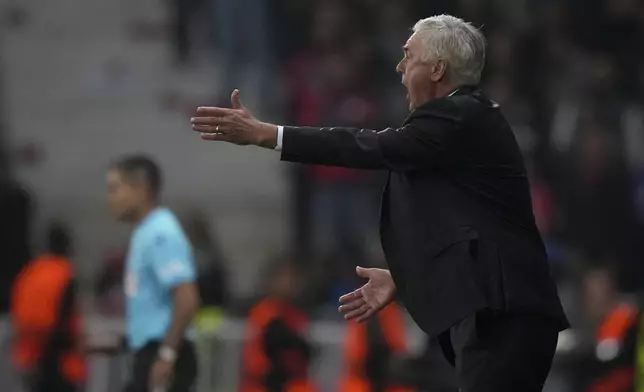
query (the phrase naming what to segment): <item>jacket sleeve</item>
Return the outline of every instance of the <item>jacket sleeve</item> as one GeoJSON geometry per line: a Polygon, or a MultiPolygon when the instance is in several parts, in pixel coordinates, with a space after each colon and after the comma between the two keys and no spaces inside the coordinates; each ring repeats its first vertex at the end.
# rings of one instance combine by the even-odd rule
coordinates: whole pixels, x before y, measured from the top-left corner
{"type": "Polygon", "coordinates": [[[459,122],[451,118],[432,115],[413,117],[400,128],[389,128],[379,131],[363,129],[338,127],[330,128],[298,127],[284,127],[282,153],[281,160],[302,163],[364,169],[375,169],[397,171],[404,171],[441,165],[451,158],[448,152],[453,146],[459,122]]]}

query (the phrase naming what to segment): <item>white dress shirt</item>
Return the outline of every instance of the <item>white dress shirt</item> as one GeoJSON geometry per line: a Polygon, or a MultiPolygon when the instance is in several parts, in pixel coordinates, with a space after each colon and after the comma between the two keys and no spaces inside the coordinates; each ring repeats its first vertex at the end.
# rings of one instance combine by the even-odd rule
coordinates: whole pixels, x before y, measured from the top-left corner
{"type": "Polygon", "coordinates": [[[280,151],[282,150],[283,139],[283,135],[284,127],[280,125],[280,126],[277,127],[278,129],[277,139],[276,146],[273,150],[280,151]]]}

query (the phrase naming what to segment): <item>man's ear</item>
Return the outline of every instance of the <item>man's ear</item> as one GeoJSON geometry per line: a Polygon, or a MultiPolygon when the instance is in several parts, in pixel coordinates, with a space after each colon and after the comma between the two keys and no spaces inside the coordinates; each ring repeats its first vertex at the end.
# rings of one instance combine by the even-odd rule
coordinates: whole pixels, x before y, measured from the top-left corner
{"type": "Polygon", "coordinates": [[[446,76],[447,63],[444,60],[440,59],[436,61],[436,62],[432,67],[432,71],[430,77],[430,79],[434,82],[439,82],[445,78],[446,76]]]}

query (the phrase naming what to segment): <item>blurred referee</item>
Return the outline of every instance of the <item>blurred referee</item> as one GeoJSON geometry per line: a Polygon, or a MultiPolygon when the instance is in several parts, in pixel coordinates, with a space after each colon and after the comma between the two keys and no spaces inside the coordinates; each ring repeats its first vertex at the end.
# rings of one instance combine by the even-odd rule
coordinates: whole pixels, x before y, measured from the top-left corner
{"type": "Polygon", "coordinates": [[[158,205],[161,182],[160,169],[152,160],[144,156],[127,156],[114,163],[108,173],[108,199],[111,211],[119,220],[136,224],[130,243],[125,274],[125,289],[127,300],[127,335],[129,347],[134,351],[134,362],[125,392],[187,392],[194,386],[197,373],[197,362],[193,343],[186,338],[189,326],[199,307],[199,301],[191,246],[176,217],[171,211],[158,205]]]}

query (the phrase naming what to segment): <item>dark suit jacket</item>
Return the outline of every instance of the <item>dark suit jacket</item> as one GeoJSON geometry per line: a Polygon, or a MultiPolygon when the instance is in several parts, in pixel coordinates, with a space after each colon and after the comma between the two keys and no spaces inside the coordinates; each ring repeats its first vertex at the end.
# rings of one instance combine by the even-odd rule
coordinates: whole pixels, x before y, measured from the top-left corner
{"type": "Polygon", "coordinates": [[[549,268],[545,249],[534,221],[529,186],[522,157],[513,133],[497,104],[491,101],[476,87],[463,87],[450,96],[429,102],[414,110],[399,128],[379,131],[345,128],[284,127],[281,160],[296,162],[390,171],[383,194],[380,224],[382,246],[399,295],[416,323],[431,337],[439,334],[470,314],[485,308],[503,311],[536,313],[552,317],[563,330],[568,326],[549,268]]]}

